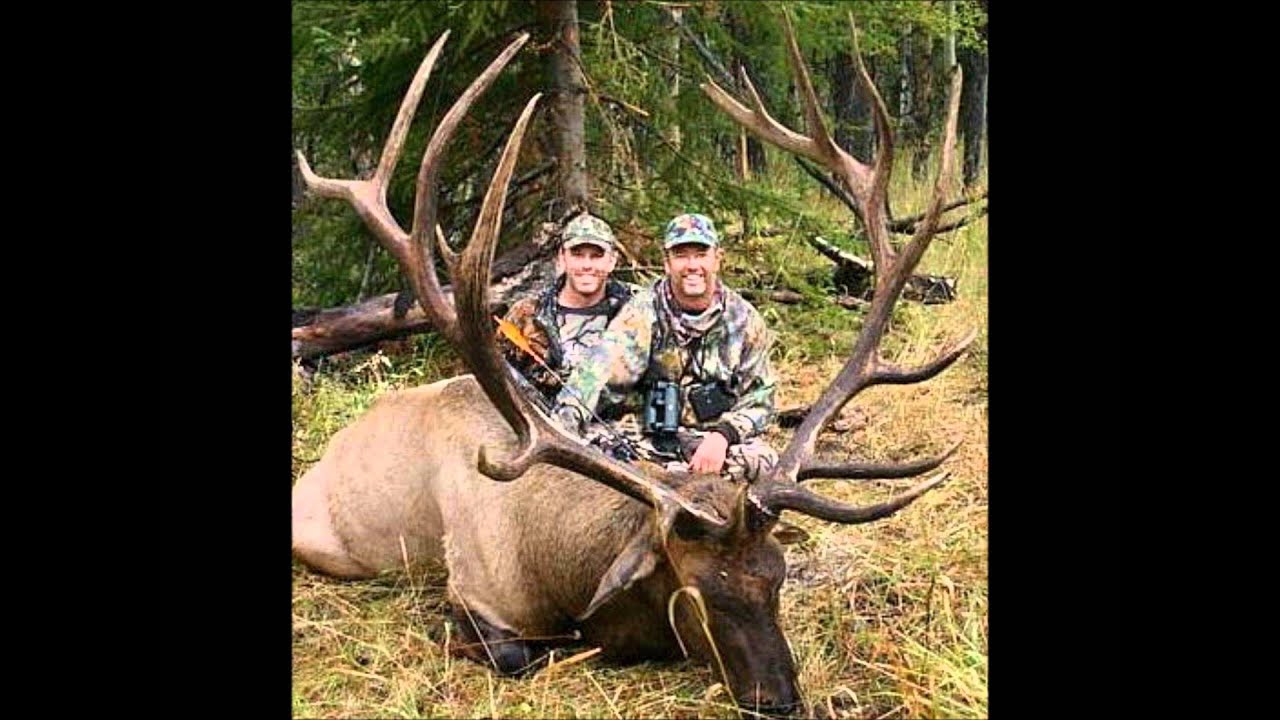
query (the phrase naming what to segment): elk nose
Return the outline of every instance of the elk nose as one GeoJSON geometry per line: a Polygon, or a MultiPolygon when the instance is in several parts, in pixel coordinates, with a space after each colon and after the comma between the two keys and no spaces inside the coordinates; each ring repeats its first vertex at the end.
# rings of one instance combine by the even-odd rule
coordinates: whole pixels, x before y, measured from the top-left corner
{"type": "Polygon", "coordinates": [[[776,696],[766,692],[757,692],[753,698],[739,699],[738,703],[741,707],[763,715],[776,716],[789,716],[801,708],[796,694],[791,687],[784,687],[776,696]]]}
{"type": "Polygon", "coordinates": [[[787,704],[760,704],[740,701],[739,705],[743,708],[761,716],[785,717],[790,716],[800,709],[799,703],[794,702],[787,704]]]}

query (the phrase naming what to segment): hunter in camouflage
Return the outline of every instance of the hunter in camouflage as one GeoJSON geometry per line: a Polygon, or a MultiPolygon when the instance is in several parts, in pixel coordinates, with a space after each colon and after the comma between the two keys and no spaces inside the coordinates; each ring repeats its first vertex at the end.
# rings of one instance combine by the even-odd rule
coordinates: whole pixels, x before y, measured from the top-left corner
{"type": "MultiPolygon", "coordinates": [[[[556,281],[542,295],[523,298],[512,305],[504,318],[519,329],[546,367],[499,332],[498,344],[508,362],[541,394],[548,407],[562,387],[571,370],[584,360],[590,348],[600,340],[608,324],[639,287],[619,282],[610,276],[617,259],[616,240],[609,226],[602,219],[583,213],[565,225],[556,258],[558,274],[556,281]]],[[[606,393],[602,403],[606,411],[615,406],[619,398],[606,393]]]]}
{"type": "Polygon", "coordinates": [[[711,219],[693,213],[674,218],[666,227],[664,243],[666,275],[650,288],[636,293],[570,376],[557,399],[556,418],[601,445],[615,445],[620,434],[642,457],[666,464],[668,469],[698,472],[725,472],[739,480],[754,481],[778,462],[776,453],[759,438],[774,417],[775,380],[768,355],[774,338],[755,307],[717,279],[723,251],[711,219]],[[679,426],[673,433],[648,427],[645,410],[665,382],[678,386],[679,426]],[[591,419],[583,408],[594,408],[604,392],[624,393],[625,418],[603,426],[591,419]]]}

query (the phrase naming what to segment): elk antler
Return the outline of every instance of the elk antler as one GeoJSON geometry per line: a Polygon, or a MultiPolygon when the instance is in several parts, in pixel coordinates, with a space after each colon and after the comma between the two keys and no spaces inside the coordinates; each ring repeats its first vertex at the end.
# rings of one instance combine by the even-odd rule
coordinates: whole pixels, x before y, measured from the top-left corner
{"type": "Polygon", "coordinates": [[[849,359],[812,408],[781,455],[772,478],[752,490],[753,502],[774,516],[784,507],[836,522],[867,522],[894,512],[945,479],[945,472],[882,504],[868,508],[854,508],[822,497],[796,483],[809,478],[902,477],[932,470],[958,448],[958,444],[937,457],[899,466],[842,462],[812,458],[819,430],[856,394],[870,385],[920,382],[936,375],[956,360],[976,336],[976,329],[942,349],[934,360],[917,369],[901,369],[880,358],[879,347],[894,306],[906,282],[935,233],[944,198],[944,182],[952,172],[961,80],[959,65],[953,69],[940,173],[927,211],[910,243],[899,255],[890,244],[884,206],[893,160],[893,139],[884,102],[870,78],[860,56],[853,16],[849,16],[858,77],[872,99],[879,148],[872,167],[862,163],[838,146],[826,128],[788,15],[783,16],[790,61],[805,107],[806,136],[790,130],[770,116],[744,72],[742,78],[754,108],[748,109],[707,78],[702,88],[714,103],[753,135],[784,150],[814,160],[831,170],[859,206],[877,274],[872,304],[849,359]]]}
{"type": "Polygon", "coordinates": [[[442,120],[425,150],[417,181],[412,231],[406,235],[386,208],[385,190],[431,69],[447,37],[447,30],[430,50],[406,94],[372,181],[333,180],[316,176],[298,152],[300,167],[309,189],[322,196],[348,200],[383,246],[396,258],[435,328],[452,344],[485,393],[519,437],[519,447],[511,461],[491,461],[486,447],[479,450],[478,470],[495,480],[510,481],[520,477],[533,463],[542,462],[574,471],[658,509],[664,516],[679,509],[712,526],[721,527],[728,522],[681,498],[663,482],[652,480],[634,468],[613,459],[556,426],[513,385],[508,376],[510,370],[495,345],[489,314],[488,291],[492,260],[497,243],[508,184],[515,167],[523,135],[541,94],[530,98],[511,133],[486,194],[470,242],[458,258],[449,252],[436,228],[436,183],[443,153],[464,115],[530,36],[526,32],[517,37],[462,94],[442,120]],[[457,306],[445,296],[435,270],[436,244],[445,256],[457,306]]]}

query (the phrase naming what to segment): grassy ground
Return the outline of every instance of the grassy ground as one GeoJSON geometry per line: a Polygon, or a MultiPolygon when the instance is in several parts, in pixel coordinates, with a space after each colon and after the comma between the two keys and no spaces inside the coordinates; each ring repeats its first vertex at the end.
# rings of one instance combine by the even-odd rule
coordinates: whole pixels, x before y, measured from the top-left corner
{"type": "MultiPolygon", "coordinates": [[[[908,365],[925,362],[942,343],[975,327],[980,331],[968,354],[940,376],[919,385],[870,388],[844,408],[845,432],[823,434],[818,451],[875,459],[902,460],[936,452],[962,436],[965,444],[945,465],[952,479],[892,518],[874,524],[843,526],[789,513],[787,520],[809,531],[810,540],[787,548],[788,578],[782,594],[781,619],[796,658],[808,717],[984,717],[988,715],[987,466],[987,224],[985,218],[935,240],[918,271],[959,277],[960,299],[947,305],[900,304],[883,351],[887,359],[908,365]]],[[[713,670],[686,663],[614,667],[589,656],[520,680],[503,679],[478,666],[451,658],[444,651],[443,574],[342,583],[316,575],[295,562],[293,600],[293,715],[303,717],[739,717],[713,670]]],[[[741,284],[767,267],[776,279],[808,292],[809,302],[793,306],[757,303],[780,338],[773,356],[780,379],[779,408],[811,403],[838,370],[860,326],[861,313],[844,310],[820,297],[821,277],[830,266],[797,235],[750,237],[728,250],[727,282],[741,284]]],[[[308,381],[294,380],[294,481],[321,454],[326,440],[382,392],[462,372],[449,350],[424,337],[409,357],[368,355],[332,365],[308,381]]],[[[810,481],[816,490],[844,500],[875,502],[912,481],[859,482],[810,481]]],[[[902,217],[923,208],[925,190],[900,171],[891,190],[895,213],[902,217]]],[[[814,211],[846,218],[848,212],[814,192],[814,211]]],[[[781,450],[791,432],[775,428],[768,439],[781,450]]],[[[557,662],[588,647],[579,647],[554,658],[557,662]]]]}

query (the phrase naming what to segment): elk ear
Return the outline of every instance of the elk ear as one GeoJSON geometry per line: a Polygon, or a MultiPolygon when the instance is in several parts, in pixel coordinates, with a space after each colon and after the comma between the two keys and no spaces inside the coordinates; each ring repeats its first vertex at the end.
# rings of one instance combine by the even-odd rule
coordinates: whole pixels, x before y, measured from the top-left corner
{"type": "Polygon", "coordinates": [[[578,622],[586,620],[601,606],[617,594],[629,588],[633,583],[650,575],[657,566],[658,554],[653,535],[646,527],[636,534],[614,561],[604,575],[593,598],[585,610],[577,618],[578,622]]]}

